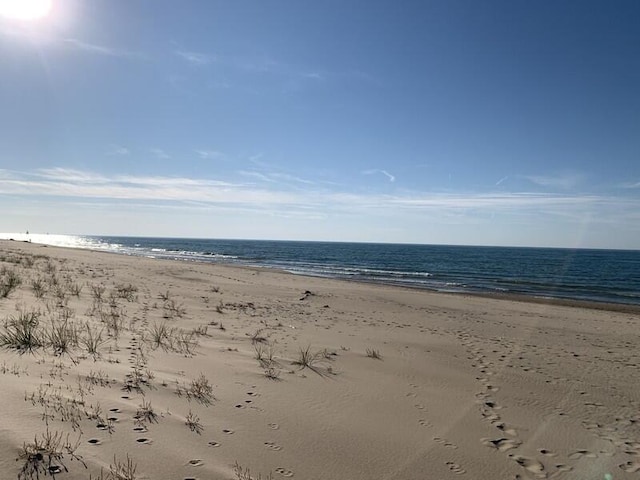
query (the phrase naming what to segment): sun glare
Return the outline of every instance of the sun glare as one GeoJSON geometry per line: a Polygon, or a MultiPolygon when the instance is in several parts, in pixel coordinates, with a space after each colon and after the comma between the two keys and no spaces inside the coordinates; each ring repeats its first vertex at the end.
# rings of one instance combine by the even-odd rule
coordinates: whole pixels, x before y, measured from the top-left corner
{"type": "Polygon", "coordinates": [[[48,15],[52,7],[53,0],[0,0],[0,17],[4,17],[12,19],[27,21],[40,19],[48,15]]]}

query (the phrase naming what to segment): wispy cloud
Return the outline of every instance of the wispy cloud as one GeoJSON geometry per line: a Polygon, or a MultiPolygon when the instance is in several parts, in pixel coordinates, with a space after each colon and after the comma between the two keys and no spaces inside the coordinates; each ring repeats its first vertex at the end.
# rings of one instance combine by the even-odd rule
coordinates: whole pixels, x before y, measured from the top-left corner
{"type": "Polygon", "coordinates": [[[564,173],[566,174],[553,175],[549,176],[543,175],[523,175],[520,177],[540,186],[550,188],[557,188],[567,190],[574,188],[583,182],[585,178],[584,174],[574,173],[564,173]]]}
{"type": "Polygon", "coordinates": [[[627,182],[629,183],[624,183],[620,185],[621,188],[628,189],[633,189],[640,188],[640,182],[627,182]]]}
{"type": "Polygon", "coordinates": [[[243,170],[236,172],[239,174],[246,177],[252,177],[266,182],[273,183],[298,183],[307,185],[311,185],[315,184],[315,182],[293,175],[287,173],[277,172],[269,173],[265,173],[254,171],[250,171],[243,170]]]}
{"type": "Polygon", "coordinates": [[[636,215],[640,208],[640,199],[591,195],[568,195],[533,193],[466,193],[450,194],[423,192],[407,192],[391,195],[360,193],[322,189],[307,184],[304,188],[293,190],[280,183],[285,177],[289,181],[304,180],[293,177],[264,174],[257,172],[244,172],[244,176],[260,179],[267,183],[261,186],[251,183],[181,177],[118,175],[108,175],[62,168],[55,168],[23,172],[0,170],[0,194],[34,197],[61,197],[84,201],[96,199],[119,201],[173,202],[187,208],[194,202],[215,207],[225,206],[263,211],[269,209],[274,212],[308,212],[318,214],[333,212],[355,213],[371,215],[390,214],[446,215],[459,216],[500,213],[535,216],[544,215],[571,216],[577,220],[587,214],[599,219],[608,218],[610,214],[619,216],[636,215]]]}
{"type": "Polygon", "coordinates": [[[214,61],[217,58],[213,55],[191,51],[177,50],[174,53],[181,58],[193,66],[197,66],[199,67],[208,65],[214,61]]]}
{"type": "Polygon", "coordinates": [[[377,169],[369,169],[371,170],[366,170],[362,172],[365,175],[370,175],[381,174],[387,177],[390,182],[395,182],[396,178],[396,177],[385,170],[377,169]]]}
{"type": "Polygon", "coordinates": [[[157,158],[160,159],[169,159],[172,157],[162,149],[158,148],[152,148],[148,150],[157,158]]]}
{"type": "Polygon", "coordinates": [[[113,145],[107,153],[107,155],[120,156],[125,156],[130,155],[130,151],[127,147],[117,145],[113,145]]]}
{"type": "Polygon", "coordinates": [[[196,153],[200,158],[205,159],[220,159],[224,158],[224,154],[221,152],[214,150],[203,149],[199,149],[194,151],[196,152],[196,153]]]}
{"type": "Polygon", "coordinates": [[[138,53],[125,50],[122,50],[107,46],[91,43],[73,38],[67,38],[61,41],[69,47],[81,51],[101,55],[116,57],[123,57],[128,58],[139,57],[142,56],[138,53]]]}
{"type": "Polygon", "coordinates": [[[495,183],[495,186],[498,186],[505,182],[509,177],[507,176],[505,176],[503,177],[495,183]]]}

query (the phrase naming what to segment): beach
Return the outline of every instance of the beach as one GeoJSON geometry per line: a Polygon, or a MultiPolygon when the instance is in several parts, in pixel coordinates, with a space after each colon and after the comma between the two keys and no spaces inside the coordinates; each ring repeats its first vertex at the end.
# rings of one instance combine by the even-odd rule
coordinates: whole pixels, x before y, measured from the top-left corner
{"type": "Polygon", "coordinates": [[[487,479],[548,478],[571,479],[636,478],[640,469],[640,390],[638,381],[640,316],[636,307],[588,308],[587,304],[438,293],[400,287],[294,275],[275,270],[148,258],[0,240],[0,278],[6,294],[0,301],[0,373],[3,419],[0,425],[0,467],[3,478],[35,478],[49,472],[62,479],[224,479],[277,478],[314,479],[487,479]],[[15,338],[18,326],[27,324],[34,331],[31,340],[15,338]]]}

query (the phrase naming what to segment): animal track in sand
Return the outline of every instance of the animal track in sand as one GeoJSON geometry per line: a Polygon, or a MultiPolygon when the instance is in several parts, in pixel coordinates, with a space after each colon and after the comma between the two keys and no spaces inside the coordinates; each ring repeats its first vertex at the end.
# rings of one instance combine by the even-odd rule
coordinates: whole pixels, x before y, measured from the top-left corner
{"type": "Polygon", "coordinates": [[[237,404],[236,403],[235,408],[241,409],[245,408],[245,405],[241,404],[237,404]]]}
{"type": "Polygon", "coordinates": [[[512,449],[518,448],[523,442],[518,439],[510,439],[504,438],[494,439],[484,438],[480,440],[482,444],[492,448],[494,448],[501,452],[505,452],[512,449]]]}
{"type": "Polygon", "coordinates": [[[597,458],[596,454],[587,450],[581,449],[578,450],[568,455],[568,458],[573,460],[578,459],[583,457],[590,458],[597,458]]]}
{"type": "Polygon", "coordinates": [[[218,442],[214,441],[209,441],[208,444],[210,446],[216,448],[221,446],[222,445],[218,442]]]}
{"type": "Polygon", "coordinates": [[[146,427],[142,426],[137,426],[133,428],[133,431],[140,433],[144,433],[148,431],[146,427]]]}
{"type": "Polygon", "coordinates": [[[640,462],[629,461],[627,462],[619,465],[619,468],[628,473],[634,473],[640,471],[640,462]]]}
{"type": "Polygon", "coordinates": [[[550,450],[542,448],[537,451],[543,455],[550,457],[556,457],[558,454],[550,450]]]}
{"type": "Polygon", "coordinates": [[[279,467],[274,471],[284,477],[293,477],[294,473],[290,470],[282,468],[283,467],[279,467]]]}
{"type": "Polygon", "coordinates": [[[445,447],[453,449],[457,449],[458,447],[457,445],[447,440],[440,437],[433,437],[433,440],[437,443],[441,444],[445,447]]]}
{"type": "Polygon", "coordinates": [[[526,470],[538,478],[546,478],[547,476],[544,465],[542,463],[535,459],[518,455],[509,455],[512,459],[526,470]]]}
{"type": "Polygon", "coordinates": [[[511,436],[517,436],[517,431],[503,423],[496,423],[495,425],[497,429],[511,436]]]}
{"type": "Polygon", "coordinates": [[[100,445],[102,443],[99,439],[93,438],[91,438],[86,442],[92,445],[100,445]]]}
{"type": "Polygon", "coordinates": [[[454,473],[458,475],[462,475],[466,473],[466,471],[463,467],[456,463],[452,462],[446,462],[446,464],[450,470],[454,473]]]}
{"type": "Polygon", "coordinates": [[[196,467],[204,465],[204,462],[200,459],[191,459],[193,460],[189,460],[188,465],[196,467]]]}
{"type": "Polygon", "coordinates": [[[429,428],[433,426],[434,425],[430,422],[424,419],[420,419],[418,422],[421,426],[429,428]]]}
{"type": "Polygon", "coordinates": [[[280,428],[278,424],[276,423],[269,423],[268,425],[271,429],[278,430],[280,428]]]}
{"type": "Polygon", "coordinates": [[[415,404],[414,407],[420,410],[426,409],[425,408],[425,406],[421,404],[415,404]]]}
{"type": "Polygon", "coordinates": [[[488,400],[484,402],[484,406],[485,406],[488,408],[496,410],[498,410],[504,408],[500,406],[493,400],[488,400]]]}
{"type": "Polygon", "coordinates": [[[231,429],[223,429],[222,432],[229,435],[233,434],[235,432],[231,429]]]}
{"type": "Polygon", "coordinates": [[[282,446],[279,445],[273,442],[264,442],[264,445],[271,450],[275,451],[279,451],[282,450],[282,446]]]}
{"type": "Polygon", "coordinates": [[[497,422],[502,419],[501,418],[498,414],[486,412],[481,412],[481,415],[487,420],[491,423],[493,423],[497,422]]]}

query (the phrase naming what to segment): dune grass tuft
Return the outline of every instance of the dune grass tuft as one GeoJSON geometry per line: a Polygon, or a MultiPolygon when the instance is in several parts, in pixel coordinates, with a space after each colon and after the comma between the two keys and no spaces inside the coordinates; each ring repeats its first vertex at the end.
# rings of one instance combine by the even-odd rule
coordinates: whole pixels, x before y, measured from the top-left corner
{"type": "Polygon", "coordinates": [[[367,348],[366,351],[366,356],[373,359],[382,360],[382,356],[378,349],[371,348],[367,348]]]}
{"type": "Polygon", "coordinates": [[[0,346],[6,349],[14,349],[21,353],[32,353],[37,349],[44,346],[45,338],[39,322],[40,313],[35,311],[29,312],[20,312],[17,317],[11,317],[6,322],[2,332],[0,332],[0,346]]]}
{"type": "Polygon", "coordinates": [[[24,461],[23,467],[18,475],[18,480],[26,480],[39,479],[41,474],[44,476],[50,475],[54,478],[56,473],[69,470],[63,462],[65,455],[69,456],[71,460],[77,460],[83,464],[86,469],[86,465],[82,459],[76,452],[79,445],[79,440],[75,443],[69,442],[69,434],[65,435],[60,431],[52,432],[47,427],[46,432],[38,436],[36,435],[33,442],[28,443],[24,443],[18,457],[17,461],[24,461]]]}

